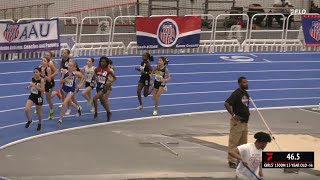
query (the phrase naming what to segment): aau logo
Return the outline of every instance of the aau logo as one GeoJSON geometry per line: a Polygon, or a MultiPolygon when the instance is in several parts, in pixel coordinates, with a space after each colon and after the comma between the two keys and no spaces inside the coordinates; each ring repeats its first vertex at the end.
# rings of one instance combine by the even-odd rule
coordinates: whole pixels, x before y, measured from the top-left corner
{"type": "Polygon", "coordinates": [[[19,33],[19,25],[15,25],[7,24],[7,26],[3,34],[3,37],[10,43],[18,37],[19,33]]]}
{"type": "Polygon", "coordinates": [[[320,20],[318,21],[314,21],[312,22],[312,26],[309,31],[310,36],[316,40],[317,41],[319,41],[320,39],[320,20]]]}
{"type": "Polygon", "coordinates": [[[176,22],[171,19],[164,19],[159,25],[157,33],[157,39],[159,44],[164,47],[169,47],[173,46],[176,42],[178,38],[179,30],[177,25],[176,22]]]}

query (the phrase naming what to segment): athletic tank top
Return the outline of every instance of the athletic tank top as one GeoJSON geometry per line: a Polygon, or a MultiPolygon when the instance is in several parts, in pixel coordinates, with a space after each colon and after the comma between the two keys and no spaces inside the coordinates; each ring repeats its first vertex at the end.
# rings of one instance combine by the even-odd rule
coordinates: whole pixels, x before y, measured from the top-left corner
{"type": "Polygon", "coordinates": [[[65,88],[71,88],[73,90],[75,89],[76,83],[76,78],[73,72],[72,73],[72,74],[69,78],[69,72],[67,72],[64,76],[65,81],[63,85],[65,88]]]}
{"type": "Polygon", "coordinates": [[[68,69],[68,66],[70,58],[65,59],[67,60],[63,60],[62,58],[61,63],[61,69],[68,69]]]}
{"type": "Polygon", "coordinates": [[[84,67],[85,73],[86,82],[92,83],[91,82],[95,72],[94,69],[95,71],[95,67],[93,66],[90,68],[87,66],[84,67]]]}
{"type": "MultiPolygon", "coordinates": [[[[31,94],[38,95],[36,96],[41,97],[42,93],[41,95],[41,91],[40,93],[37,88],[33,87],[31,87],[30,92],[31,90],[31,94]]],[[[35,83],[37,87],[41,88],[41,79],[37,80],[33,77],[32,80],[33,83],[35,83]]]]}
{"type": "Polygon", "coordinates": [[[108,68],[102,69],[99,67],[98,66],[96,81],[97,79],[97,87],[101,87],[106,83],[108,75],[109,75],[108,70],[108,68]]]}
{"type": "Polygon", "coordinates": [[[160,70],[159,66],[157,66],[155,72],[155,80],[159,82],[161,82],[165,77],[166,66],[165,66],[161,69],[160,70]]]}
{"type": "MultiPolygon", "coordinates": [[[[44,70],[45,76],[48,76],[47,69],[49,67],[45,67],[44,70]]],[[[47,81],[45,77],[41,75],[42,78],[44,79],[45,83],[51,83],[47,81]]],[[[41,70],[42,71],[42,65],[39,66],[39,67],[41,70]]],[[[41,72],[41,73],[42,73],[43,72],[41,72]]]]}
{"type": "MultiPolygon", "coordinates": [[[[148,64],[150,63],[148,62],[141,61],[143,62],[141,62],[140,71],[143,70],[144,72],[148,72],[148,74],[150,70],[148,64]]],[[[149,78],[150,76],[150,75],[145,73],[141,73],[141,78],[149,78]]]]}

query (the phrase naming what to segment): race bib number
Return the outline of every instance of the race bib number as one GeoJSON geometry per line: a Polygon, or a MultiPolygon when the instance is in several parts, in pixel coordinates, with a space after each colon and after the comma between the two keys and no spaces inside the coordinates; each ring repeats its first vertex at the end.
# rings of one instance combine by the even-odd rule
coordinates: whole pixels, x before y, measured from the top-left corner
{"type": "Polygon", "coordinates": [[[31,93],[34,94],[38,94],[38,90],[36,88],[32,87],[31,89],[31,93]]]}
{"type": "Polygon", "coordinates": [[[65,85],[69,87],[72,87],[74,82],[74,77],[70,78],[66,78],[65,85]]]}
{"type": "Polygon", "coordinates": [[[98,77],[98,82],[104,84],[106,79],[105,77],[101,76],[98,77]]]}
{"type": "Polygon", "coordinates": [[[156,81],[161,82],[163,78],[164,77],[160,76],[156,75],[155,77],[156,81]]]}
{"type": "Polygon", "coordinates": [[[42,103],[42,98],[38,98],[38,103],[42,103]]]}
{"type": "Polygon", "coordinates": [[[91,82],[93,75],[91,73],[87,73],[86,76],[86,82],[91,82]]]}

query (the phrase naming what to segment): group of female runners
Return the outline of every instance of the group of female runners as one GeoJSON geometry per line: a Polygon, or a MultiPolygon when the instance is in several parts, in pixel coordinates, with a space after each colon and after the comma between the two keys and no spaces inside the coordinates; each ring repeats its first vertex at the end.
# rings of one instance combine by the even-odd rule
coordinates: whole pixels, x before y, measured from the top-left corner
{"type": "MultiPolygon", "coordinates": [[[[63,53],[61,63],[58,70],[56,63],[52,58],[52,52],[46,52],[39,67],[34,68],[34,74],[31,83],[26,87],[32,90],[27,101],[25,109],[27,120],[25,127],[28,128],[32,121],[30,110],[34,104],[36,107],[35,112],[38,116],[39,121],[38,122],[37,131],[41,129],[42,116],[43,94],[45,94],[46,100],[50,108],[48,120],[53,119],[54,109],[51,99],[56,96],[60,99],[62,99],[61,109],[58,124],[61,125],[64,115],[70,115],[71,110],[70,107],[74,107],[77,111],[77,117],[81,116],[82,107],[77,103],[76,96],[83,84],[85,84],[85,88],[81,94],[87,101],[87,106],[92,107],[91,111],[94,115],[93,119],[97,121],[98,113],[98,99],[107,113],[107,121],[110,122],[112,114],[110,109],[109,100],[112,90],[112,84],[117,79],[115,75],[111,60],[103,55],[100,59],[98,67],[94,67],[94,59],[90,57],[87,61],[87,65],[82,68],[79,68],[77,63],[70,58],[70,50],[66,49],[63,53]],[[54,92],[55,83],[54,78],[59,74],[59,70],[61,72],[60,85],[58,89],[54,92]],[[96,95],[92,98],[91,91],[96,88],[96,95]]],[[[142,110],[143,108],[141,93],[143,88],[145,98],[152,93],[155,104],[153,114],[154,116],[158,115],[158,109],[160,96],[166,89],[166,83],[171,79],[168,68],[168,60],[164,57],[159,57],[157,65],[152,67],[149,61],[153,61],[153,57],[147,52],[143,54],[140,67],[134,68],[141,73],[137,89],[137,93],[139,104],[138,110],[142,110]],[[152,85],[153,75],[155,79],[152,85]]]]}

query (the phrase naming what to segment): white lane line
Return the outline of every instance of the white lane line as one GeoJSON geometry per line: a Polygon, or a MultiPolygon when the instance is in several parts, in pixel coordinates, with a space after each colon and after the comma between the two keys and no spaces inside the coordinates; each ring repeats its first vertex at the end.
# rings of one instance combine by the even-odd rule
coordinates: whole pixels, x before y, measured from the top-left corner
{"type": "MultiPolygon", "coordinates": [[[[182,113],[178,114],[164,115],[155,117],[153,116],[138,118],[129,119],[113,121],[114,122],[107,122],[95,124],[86,125],[78,127],[69,128],[56,131],[54,131],[33,136],[18,140],[7,144],[0,147],[0,150],[16,145],[20,143],[32,140],[38,138],[42,137],[61,133],[76,130],[88,128],[97,127],[112,124],[125,123],[129,122],[146,120],[151,119],[159,119],[169,117],[178,117],[190,115],[196,115],[205,114],[227,112],[224,110],[219,110],[215,111],[204,111],[200,112],[182,113]]],[[[315,107],[312,105],[307,105],[303,106],[292,106],[276,107],[272,107],[258,108],[261,110],[283,109],[298,108],[315,107]]],[[[14,126],[25,124],[25,122],[23,123],[19,123],[14,126]]],[[[10,125],[10,127],[15,127],[12,125],[10,125]]],[[[254,109],[249,109],[252,110],[254,109]]],[[[1,126],[0,129],[2,128],[1,126]]]]}
{"type": "MultiPolygon", "coordinates": [[[[213,102],[204,102],[190,103],[176,104],[162,105],[158,106],[162,108],[164,107],[168,107],[185,106],[195,105],[214,104],[221,104],[225,102],[226,101],[215,101],[213,102]]],[[[315,99],[320,99],[320,97],[308,97],[306,98],[289,98],[271,99],[256,99],[255,101],[259,102],[262,101],[275,101],[292,100],[296,100],[315,99]]],[[[120,112],[124,111],[137,110],[136,106],[135,108],[126,108],[111,110],[114,112],[120,112]]],[[[19,123],[5,126],[0,127],[0,129],[4,129],[9,127],[13,127],[19,125],[25,124],[25,122],[21,122],[23,123],[19,123]]],[[[150,109],[155,107],[153,106],[147,106],[143,108],[146,109],[150,109]]],[[[82,113],[82,115],[91,115],[94,113],[82,113]]],[[[68,116],[63,116],[66,117],[76,117],[76,115],[66,115],[68,116]]],[[[97,113],[105,113],[105,111],[100,111],[97,113]]],[[[55,119],[59,119],[59,117],[54,117],[53,120],[55,119]]],[[[37,122],[37,120],[34,120],[33,123],[37,122]]],[[[46,121],[49,119],[42,119],[46,121]]],[[[255,109],[250,109],[253,110],[255,109]]]]}
{"type": "MultiPolygon", "coordinates": [[[[265,82],[282,81],[305,81],[320,80],[320,78],[300,78],[296,79],[261,79],[251,80],[250,78],[250,82],[265,82]]],[[[228,80],[226,81],[206,81],[200,82],[202,81],[190,82],[172,83],[169,84],[171,85],[176,85],[193,84],[202,84],[219,83],[234,83],[237,81],[233,80],[228,80]]],[[[10,83],[0,84],[0,86],[20,85],[23,84],[28,84],[31,82],[23,82],[19,83],[10,83]]],[[[135,87],[138,85],[136,84],[132,85],[120,86],[115,86],[112,88],[122,88],[135,87]]],[[[56,80],[54,81],[58,81],[60,80],[56,80]]],[[[85,89],[81,89],[79,90],[83,90],[85,89]]]]}
{"type": "MultiPolygon", "coordinates": [[[[307,72],[313,72],[320,71],[320,69],[281,69],[283,70],[279,69],[281,70],[250,70],[244,71],[246,70],[238,71],[224,71],[206,72],[195,72],[177,73],[171,73],[169,74],[176,75],[186,75],[193,74],[191,75],[200,74],[219,74],[236,73],[260,73],[277,72],[302,72],[300,71],[307,72]]],[[[135,74],[137,75],[123,75],[117,76],[118,78],[135,77],[140,77],[140,74],[135,74]]],[[[0,75],[3,74],[15,74],[20,72],[6,72],[4,73],[0,73],[0,75]]],[[[31,71],[20,71],[23,72],[33,72],[31,71]]],[[[59,81],[59,79],[55,79],[55,81],[59,81]]]]}
{"type": "MultiPolygon", "coordinates": [[[[252,89],[248,90],[249,92],[262,91],[279,91],[296,90],[316,90],[320,89],[320,87],[314,87],[310,88],[282,88],[264,89],[252,89]]],[[[222,90],[220,91],[213,91],[195,92],[182,93],[178,93],[162,94],[166,96],[174,95],[178,95],[195,94],[205,94],[216,93],[233,92],[233,90],[222,90]]],[[[18,95],[0,96],[0,99],[16,97],[25,96],[31,95],[29,94],[18,94],[18,95]]],[[[108,98],[111,99],[128,99],[137,97],[135,96],[124,96],[126,97],[122,97],[108,98]]],[[[183,83],[175,83],[180,85],[183,83]]],[[[136,85],[132,85],[132,87],[136,87],[136,85]]],[[[85,102],[83,101],[78,101],[81,102],[85,102]]],[[[172,85],[171,83],[170,85],[172,85]]],[[[151,94],[150,96],[152,96],[151,94]]]]}
{"type": "MultiPolygon", "coordinates": [[[[184,63],[170,64],[170,66],[192,66],[197,65],[195,66],[208,65],[232,65],[249,64],[264,64],[272,62],[273,63],[320,63],[320,61],[271,61],[266,59],[262,59],[267,62],[221,62],[203,63],[184,63]]],[[[27,73],[31,73],[34,71],[15,71],[13,72],[1,72],[0,75],[10,74],[27,73]]],[[[116,66],[116,65],[113,67],[118,68],[133,68],[138,66],[138,64],[136,65],[130,65],[120,66],[122,65],[116,66]]]]}
{"type": "Polygon", "coordinates": [[[312,113],[316,114],[320,114],[320,112],[313,111],[305,109],[301,109],[301,107],[299,110],[312,113]]]}
{"type": "MultiPolygon", "coordinates": [[[[269,91],[281,91],[298,90],[319,90],[320,88],[320,87],[316,87],[312,88],[286,88],[268,89],[255,89],[247,90],[250,92],[269,91]]],[[[195,92],[178,93],[162,94],[162,96],[168,96],[185,95],[202,94],[222,93],[232,92],[235,90],[225,90],[223,91],[213,91],[195,92]]],[[[127,96],[123,97],[118,97],[108,98],[111,100],[125,99],[129,99],[136,98],[136,96],[127,96]]],[[[17,108],[2,110],[0,110],[0,113],[13,111],[20,110],[24,109],[24,107],[19,107],[21,108],[17,108]]],[[[84,100],[82,101],[78,101],[78,103],[86,102],[88,102],[84,100]]],[[[53,105],[59,105],[62,103],[56,103],[53,105]]],[[[42,106],[44,107],[48,106],[47,104],[45,105],[42,106]]],[[[151,97],[153,96],[151,95],[150,95],[151,97]]],[[[316,99],[318,99],[317,97],[316,99]]]]}
{"type": "Polygon", "coordinates": [[[262,59],[265,61],[271,63],[269,62],[273,62],[271,61],[266,59],[262,59]]]}
{"type": "MultiPolygon", "coordinates": [[[[189,73],[191,72],[181,73],[169,73],[172,75],[188,75],[193,74],[191,75],[204,74],[220,74],[237,73],[261,73],[278,72],[315,72],[320,71],[320,69],[299,69],[291,70],[286,69],[282,70],[257,70],[239,71],[224,71],[206,72],[195,72],[189,73]]],[[[140,77],[140,75],[122,75],[120,76],[116,76],[120,78],[133,77],[140,77]]]]}

